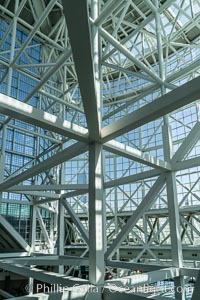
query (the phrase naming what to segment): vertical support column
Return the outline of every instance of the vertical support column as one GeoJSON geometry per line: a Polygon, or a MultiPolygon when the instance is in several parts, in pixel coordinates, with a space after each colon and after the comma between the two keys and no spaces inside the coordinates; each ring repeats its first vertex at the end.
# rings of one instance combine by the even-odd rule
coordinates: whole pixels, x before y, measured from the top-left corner
{"type": "MultiPolygon", "coordinates": [[[[174,172],[170,172],[170,173],[167,178],[167,191],[168,203],[169,219],[171,238],[171,246],[172,254],[173,266],[181,268],[183,265],[182,245],[181,240],[180,224],[179,211],[177,195],[176,181],[176,177],[174,172]]],[[[175,293],[175,297],[176,299],[185,300],[185,294],[183,291],[184,284],[184,280],[183,276],[182,276],[174,278],[175,293]]]]}
{"type": "MultiPolygon", "coordinates": [[[[16,38],[17,22],[17,16],[15,15],[14,17],[12,31],[11,49],[10,52],[10,58],[9,60],[10,64],[12,63],[14,56],[15,42],[16,38]]],[[[13,68],[9,66],[7,80],[7,91],[6,91],[8,96],[10,96],[11,91],[11,87],[12,79],[13,68]]],[[[19,0],[16,0],[15,3],[15,14],[16,14],[19,4],[19,0]]]]}
{"type": "MultiPolygon", "coordinates": [[[[57,253],[59,256],[64,255],[64,245],[65,231],[64,216],[64,212],[65,210],[63,205],[61,201],[61,199],[59,199],[58,202],[58,211],[57,226],[57,230],[58,234],[57,238],[58,244],[58,251],[57,253]]],[[[59,179],[59,183],[62,184],[64,183],[64,164],[63,162],[60,166],[59,179]]],[[[62,265],[61,264],[58,268],[58,272],[61,274],[64,274],[64,266],[62,265]]],[[[60,194],[63,194],[64,192],[65,191],[60,191],[60,194]]],[[[62,144],[62,146],[62,151],[64,148],[62,144]]],[[[59,192],[58,190],[57,192],[59,192]]],[[[64,108],[63,109],[64,111],[64,108]]]]}
{"type": "MultiPolygon", "coordinates": [[[[118,194],[116,186],[114,189],[115,189],[114,206],[114,214],[115,230],[115,234],[114,238],[116,238],[119,231],[118,218],[118,194]]],[[[116,165],[117,167],[117,158],[118,157],[114,156],[114,179],[117,179],[117,170],[116,165]]],[[[119,249],[117,249],[116,252],[116,259],[119,260],[120,260],[120,256],[119,249]]],[[[117,269],[117,274],[118,278],[120,274],[120,270],[118,267],[117,269]]]]}
{"type": "Polygon", "coordinates": [[[35,205],[32,205],[31,209],[32,207],[31,222],[31,244],[30,251],[31,253],[35,251],[35,247],[36,235],[36,209],[35,205]]]}
{"type": "MultiPolygon", "coordinates": [[[[164,149],[164,157],[165,161],[170,162],[171,159],[173,155],[173,149],[171,133],[171,129],[169,123],[168,125],[168,120],[166,120],[165,119],[164,124],[162,127],[162,134],[164,149]]],[[[166,117],[167,119],[169,118],[167,117],[166,117]]]]}
{"type": "MultiPolygon", "coordinates": [[[[104,196],[103,185],[103,161],[102,155],[103,149],[102,144],[94,143],[89,146],[89,277],[90,283],[99,286],[99,289],[103,285],[104,281],[104,272],[105,266],[104,259],[105,245],[105,241],[106,229],[105,231],[106,223],[106,216],[104,196]]],[[[101,299],[101,295],[100,297],[97,299],[101,299]]]]}
{"type": "MultiPolygon", "coordinates": [[[[181,237],[180,228],[179,209],[178,204],[176,182],[176,174],[172,171],[167,178],[167,194],[168,204],[169,220],[171,236],[171,241],[172,257],[173,265],[177,267],[182,267],[183,260],[182,251],[181,237]]],[[[155,14],[156,24],[156,32],[158,52],[159,62],[159,67],[160,77],[164,83],[161,87],[161,95],[165,94],[165,86],[164,88],[165,75],[163,55],[161,30],[161,19],[159,14],[156,10],[155,14]]],[[[168,116],[164,116],[164,124],[162,129],[163,137],[164,153],[164,157],[165,161],[170,162],[173,154],[172,140],[171,136],[171,132],[169,124],[168,116]]],[[[174,279],[175,293],[175,299],[185,300],[185,293],[183,292],[184,282],[183,283],[184,277],[178,277],[174,279]]],[[[158,10],[159,4],[158,0],[153,0],[155,1],[155,5],[158,10]]]]}
{"type": "MultiPolygon", "coordinates": [[[[0,171],[1,169],[0,176],[0,183],[3,182],[4,178],[4,174],[5,162],[5,156],[6,140],[6,126],[4,126],[2,132],[2,145],[0,157],[0,171]]],[[[2,191],[0,194],[1,195],[0,198],[0,202],[2,199],[2,191]]]]}
{"type": "MultiPolygon", "coordinates": [[[[31,207],[31,214],[30,225],[31,231],[30,252],[29,254],[33,253],[35,251],[36,237],[36,228],[37,220],[36,211],[36,207],[34,203],[33,204],[31,207]]],[[[34,286],[34,278],[29,277],[29,295],[33,294],[34,286]]],[[[36,142],[36,156],[40,155],[39,154],[40,137],[38,135],[36,138],[35,144],[36,142]]],[[[38,108],[41,108],[41,96],[40,94],[39,101],[37,104],[38,108]]],[[[38,184],[38,179],[35,175],[33,184],[38,184]]],[[[40,128],[37,128],[37,133],[39,133],[40,128]]],[[[31,265],[30,267],[32,267],[31,265]]]]}
{"type": "MultiPolygon", "coordinates": [[[[1,172],[0,179],[0,183],[3,182],[4,177],[5,159],[6,138],[6,133],[7,127],[6,125],[3,126],[2,137],[2,145],[0,157],[0,169],[4,171],[1,172]]],[[[15,42],[16,38],[17,22],[17,16],[15,15],[13,20],[12,35],[10,53],[10,57],[9,61],[11,65],[11,63],[14,57],[15,42]]],[[[12,67],[9,66],[8,68],[7,85],[6,93],[9,97],[11,93],[12,75],[13,71],[12,67]]],[[[15,3],[15,14],[16,14],[19,4],[19,0],[16,0],[15,3]]],[[[2,200],[2,193],[0,193],[0,203],[2,200]]]]}
{"type": "MultiPolygon", "coordinates": [[[[101,64],[99,63],[101,60],[101,55],[99,39],[100,39],[98,32],[98,28],[95,26],[93,26],[92,29],[92,36],[93,56],[94,72],[95,80],[96,98],[98,110],[99,119],[100,125],[99,123],[99,128],[101,128],[101,110],[102,106],[101,87],[101,64]]],[[[97,19],[99,14],[99,0],[92,0],[92,6],[91,13],[93,20],[97,19]]]]}
{"type": "MultiPolygon", "coordinates": [[[[89,145],[89,280],[91,284],[98,286],[99,294],[94,296],[100,299],[102,298],[101,289],[104,283],[104,278],[105,268],[104,255],[106,246],[106,211],[104,195],[103,184],[103,146],[95,141],[89,145]]],[[[101,76],[101,68],[99,63],[101,54],[99,50],[100,46],[99,41],[98,27],[93,26],[92,31],[92,40],[93,58],[95,82],[96,96],[97,113],[99,117],[99,130],[101,127],[101,113],[102,103],[100,78],[101,76]]],[[[97,19],[99,12],[99,0],[91,0],[91,15],[94,20],[97,19]]],[[[98,140],[99,138],[98,136],[94,137],[98,140]]]]}
{"type": "MultiPolygon", "coordinates": [[[[54,233],[57,232],[57,226],[55,230],[55,214],[58,214],[58,207],[56,207],[56,213],[52,214],[54,213],[50,213],[51,217],[50,218],[50,228],[49,237],[52,242],[54,241],[54,233]]],[[[53,246],[53,243],[52,244],[53,246]]]]}
{"type": "MultiPolygon", "coordinates": [[[[59,201],[58,206],[58,255],[64,255],[64,208],[61,201],[59,201]]],[[[60,265],[58,269],[58,271],[60,274],[64,274],[64,266],[62,265],[60,265]]]]}
{"type": "Polygon", "coordinates": [[[198,101],[196,103],[197,115],[197,119],[200,123],[200,101],[198,101]]]}
{"type": "MultiPolygon", "coordinates": [[[[61,200],[59,200],[58,205],[58,222],[57,226],[58,230],[58,255],[64,255],[64,249],[65,229],[64,210],[65,210],[61,200]]],[[[65,178],[65,163],[60,164],[59,181],[60,184],[64,184],[65,178]]],[[[66,65],[63,69],[64,74],[63,75],[63,83],[61,87],[64,93],[65,90],[67,90],[67,70],[66,65]]],[[[65,105],[60,104],[60,119],[61,117],[64,121],[65,119],[65,105]]],[[[60,274],[64,274],[64,266],[62,265],[60,265],[58,269],[58,271],[60,274]]],[[[65,34],[66,36],[65,45],[67,48],[67,27],[66,30],[65,34]]],[[[67,98],[65,94],[63,99],[67,101],[67,98]]],[[[64,147],[64,146],[63,143],[61,148],[63,151],[64,147]]],[[[60,191],[60,194],[63,194],[64,192],[65,191],[60,191]]]]}
{"type": "Polygon", "coordinates": [[[148,216],[149,215],[145,214],[143,216],[143,222],[144,236],[145,245],[147,245],[148,241],[148,227],[147,222],[148,224],[147,220],[148,222],[148,216]]]}
{"type": "MultiPolygon", "coordinates": [[[[29,255],[30,254],[35,251],[36,232],[36,209],[35,205],[32,205],[31,210],[32,208],[31,221],[31,244],[30,251],[29,255]]],[[[33,294],[34,280],[35,279],[30,277],[28,280],[29,282],[29,295],[33,294]]],[[[30,267],[32,267],[31,265],[30,267]]]]}

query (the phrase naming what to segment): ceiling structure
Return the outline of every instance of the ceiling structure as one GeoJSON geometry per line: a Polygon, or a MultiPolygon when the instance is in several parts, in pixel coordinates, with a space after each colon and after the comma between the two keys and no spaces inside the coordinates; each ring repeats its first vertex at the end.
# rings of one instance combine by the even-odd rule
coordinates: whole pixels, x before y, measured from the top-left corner
{"type": "MultiPolygon", "coordinates": [[[[0,166],[2,171],[0,175],[1,219],[0,236],[4,234],[3,228],[10,228],[5,233],[10,241],[8,253],[13,249],[13,258],[5,253],[5,240],[0,243],[0,268],[51,284],[59,284],[70,287],[76,284],[96,287],[98,292],[95,296],[99,299],[110,299],[115,289],[114,298],[140,299],[165,299],[165,293],[155,296],[132,290],[133,286],[148,285],[169,279],[173,281],[173,292],[168,299],[198,299],[199,287],[200,237],[199,200],[200,142],[200,108],[199,104],[200,86],[199,70],[200,0],[163,1],[102,0],[47,0],[0,0],[0,18],[1,22],[0,41],[0,111],[1,147],[0,166]],[[85,278],[70,277],[77,268],[89,265],[89,272],[85,278]],[[184,293],[183,288],[194,277],[196,282],[192,296],[184,293]],[[60,274],[42,271],[41,260],[44,266],[57,266],[60,274]],[[131,274],[134,270],[142,270],[144,277],[131,274]],[[19,243],[13,240],[15,229],[21,234],[17,239],[19,243]],[[108,273],[112,280],[104,280],[108,273]]],[[[85,291],[79,289],[79,295],[73,296],[78,299],[89,299],[94,296],[94,290],[85,291]]],[[[65,293],[66,299],[71,299],[70,290],[65,293]]]]}

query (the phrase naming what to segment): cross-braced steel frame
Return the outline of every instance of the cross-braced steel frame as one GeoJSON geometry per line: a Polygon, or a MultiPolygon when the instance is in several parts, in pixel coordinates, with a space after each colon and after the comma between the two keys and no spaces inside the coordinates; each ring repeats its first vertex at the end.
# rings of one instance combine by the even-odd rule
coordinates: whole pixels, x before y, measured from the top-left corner
{"type": "MultiPolygon", "coordinates": [[[[186,299],[184,288],[191,278],[196,282],[191,300],[199,299],[200,225],[199,211],[200,187],[199,173],[200,169],[200,116],[199,97],[200,93],[199,58],[200,0],[165,1],[151,0],[142,1],[124,0],[52,0],[46,1],[30,0],[1,1],[0,3],[0,18],[2,29],[0,45],[0,79],[1,85],[0,104],[1,140],[0,173],[1,217],[0,268],[29,278],[30,285],[34,285],[34,278],[46,283],[67,286],[66,299],[89,299],[94,296],[99,299],[146,299],[148,295],[144,291],[132,289],[144,285],[152,285],[160,281],[173,280],[175,299],[186,299]],[[20,209],[19,220],[28,210],[30,225],[23,234],[9,223],[9,208],[20,209]],[[88,277],[83,279],[71,276],[77,266],[89,266],[88,277]],[[54,267],[54,272],[43,271],[39,266],[54,267]],[[71,288],[77,284],[91,289],[79,288],[78,292],[71,288]],[[144,275],[133,275],[134,270],[140,270],[144,275]],[[8,246],[13,249],[10,254],[5,250],[8,246]]],[[[12,296],[1,289],[0,294],[7,298],[12,296]]],[[[158,295],[151,295],[151,299],[166,299],[158,295]]]]}

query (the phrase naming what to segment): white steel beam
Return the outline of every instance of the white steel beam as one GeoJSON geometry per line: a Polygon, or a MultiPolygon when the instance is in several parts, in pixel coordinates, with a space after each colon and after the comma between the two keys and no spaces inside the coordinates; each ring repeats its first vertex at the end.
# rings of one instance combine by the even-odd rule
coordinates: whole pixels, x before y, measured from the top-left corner
{"type": "Polygon", "coordinates": [[[106,212],[104,196],[103,183],[103,148],[101,144],[94,143],[89,146],[89,272],[89,276],[90,283],[97,285],[103,285],[104,281],[105,264],[104,259],[106,236],[106,212]]]}
{"type": "Polygon", "coordinates": [[[11,253],[0,253],[0,259],[4,259],[18,257],[24,257],[29,256],[29,253],[27,252],[13,252],[11,253]]]}
{"type": "Polygon", "coordinates": [[[145,0],[145,4],[151,9],[153,13],[156,13],[158,8],[160,7],[157,8],[154,4],[153,4],[151,0],[145,0]]]}
{"type": "Polygon", "coordinates": [[[126,237],[131,230],[142,216],[146,210],[147,211],[150,208],[154,201],[156,197],[159,193],[163,187],[165,183],[165,175],[160,175],[144,198],[132,215],[128,220],[126,224],[108,249],[105,255],[106,259],[110,258],[114,253],[115,251],[126,237]]]}
{"type": "MultiPolygon", "coordinates": [[[[180,268],[183,266],[183,256],[181,239],[180,224],[179,210],[178,203],[177,194],[176,181],[176,177],[174,172],[170,172],[167,177],[167,197],[168,203],[169,219],[171,242],[172,260],[173,266],[180,268]]],[[[184,300],[185,296],[184,292],[178,290],[180,286],[183,287],[183,277],[179,276],[174,278],[175,288],[175,294],[177,299],[184,300]]]]}
{"type": "Polygon", "coordinates": [[[34,191],[26,191],[26,193],[23,191],[15,191],[16,194],[24,194],[32,196],[40,197],[45,198],[47,198],[51,200],[56,200],[60,198],[60,195],[55,193],[46,192],[34,191]]]}
{"type": "MultiPolygon", "coordinates": [[[[38,30],[37,32],[37,36],[39,40],[44,41],[45,41],[51,45],[51,46],[57,50],[62,51],[64,50],[64,47],[61,46],[60,43],[56,43],[53,39],[50,38],[45,34],[38,30]]],[[[23,19],[19,17],[18,18],[18,23],[26,28],[31,31],[34,29],[34,26],[31,25],[23,19]]],[[[5,7],[6,6],[0,5],[0,10],[4,13],[8,15],[9,17],[14,18],[14,16],[13,12],[5,7]]],[[[29,46],[25,47],[28,48],[29,46]]]]}
{"type": "Polygon", "coordinates": [[[66,199],[68,198],[75,197],[81,195],[87,194],[88,190],[89,189],[82,189],[84,190],[79,190],[73,191],[59,195],[59,198],[56,199],[52,197],[53,198],[49,198],[40,200],[33,200],[33,203],[38,206],[42,205],[41,204],[53,202],[53,201],[58,200],[59,200],[61,196],[62,197],[66,199]]]}
{"type": "MultiPolygon", "coordinates": [[[[91,38],[92,33],[90,31],[88,12],[88,6],[86,0],[66,0],[61,2],[63,2],[64,12],[66,20],[73,56],[81,94],[90,138],[93,140],[99,139],[100,135],[101,120],[100,101],[100,87],[98,83],[99,79],[99,65],[98,67],[99,58],[95,41],[96,41],[96,37],[92,36],[91,38]],[[94,45],[92,44],[94,40],[94,45]]],[[[98,32],[96,30],[96,35],[98,32]]]]}
{"type": "Polygon", "coordinates": [[[197,157],[193,157],[195,158],[188,159],[178,162],[171,166],[173,166],[173,171],[180,171],[182,170],[191,168],[200,166],[200,160],[199,156],[197,157]]]}
{"type": "MultiPolygon", "coordinates": [[[[71,49],[69,49],[66,51],[58,57],[58,58],[55,65],[51,68],[49,68],[43,77],[39,80],[38,84],[27,96],[24,101],[25,103],[29,101],[35,94],[36,93],[40,90],[40,88],[44,86],[46,83],[59,69],[67,60],[68,59],[70,58],[71,54],[72,54],[71,49]]],[[[51,87],[50,87],[51,89],[53,88],[51,87]]],[[[66,104],[67,106],[67,101],[66,104]]]]}
{"type": "Polygon", "coordinates": [[[30,242],[30,252],[29,252],[30,254],[34,252],[35,251],[36,239],[36,208],[33,204],[31,208],[30,207],[31,217],[31,227],[30,225],[31,230],[30,235],[31,235],[30,242]]]}
{"type": "Polygon", "coordinates": [[[88,146],[81,143],[77,143],[57,153],[51,157],[38,164],[18,175],[7,180],[0,184],[0,191],[6,190],[12,186],[17,184],[34,176],[39,174],[40,173],[50,169],[55,166],[58,165],[63,162],[71,159],[87,151],[88,147],[88,146]]]}
{"type": "Polygon", "coordinates": [[[170,163],[161,160],[148,154],[141,151],[132,147],[126,145],[114,140],[112,140],[104,144],[104,149],[115,154],[138,162],[163,171],[171,170],[171,168],[170,163]]]}
{"type": "MultiPolygon", "coordinates": [[[[43,13],[45,9],[45,2],[40,0],[35,0],[37,1],[31,2],[29,0],[29,4],[33,13],[35,21],[36,20],[37,20],[42,16],[44,16],[43,13]]],[[[42,32],[49,34],[50,28],[51,30],[49,19],[48,13],[46,13],[46,16],[43,22],[40,27],[42,32]]]]}
{"type": "Polygon", "coordinates": [[[125,95],[120,96],[115,99],[117,99],[121,101],[126,100],[131,100],[131,102],[128,102],[115,109],[114,109],[103,117],[102,120],[104,121],[108,119],[119,112],[124,110],[128,107],[132,105],[132,104],[145,97],[152,94],[154,91],[158,89],[158,85],[155,85],[149,89],[149,88],[143,93],[140,94],[136,96],[135,97],[133,93],[129,93],[125,95]]]}
{"type": "Polygon", "coordinates": [[[17,241],[22,248],[28,252],[30,251],[30,247],[22,237],[13,227],[7,220],[0,215],[0,224],[5,228],[5,232],[6,230],[14,239],[15,240],[17,241]]]}
{"type": "Polygon", "coordinates": [[[180,272],[181,276],[196,277],[197,277],[199,273],[199,269],[197,268],[184,267],[180,269],[180,272]]]}
{"type": "Polygon", "coordinates": [[[37,109],[27,104],[7,96],[3,94],[0,94],[0,113],[1,113],[25,122],[29,124],[33,124],[48,130],[65,136],[76,140],[83,141],[87,141],[87,129],[71,123],[67,121],[63,121],[56,116],[48,113],[39,109],[37,109]]]}
{"type": "Polygon", "coordinates": [[[103,142],[106,142],[134,129],[135,129],[147,123],[155,120],[171,112],[192,102],[199,99],[200,89],[200,76],[194,79],[173,90],[167,94],[164,95],[134,112],[126,116],[121,118],[120,120],[116,121],[102,129],[102,136],[103,142]]]}
{"type": "Polygon", "coordinates": [[[72,220],[78,229],[82,237],[88,246],[89,242],[89,235],[87,231],[76,214],[73,210],[69,203],[66,201],[64,197],[61,197],[60,201],[61,201],[65,209],[66,209],[72,220]]]}
{"type": "MultiPolygon", "coordinates": [[[[127,42],[133,38],[133,36],[137,35],[142,29],[154,19],[155,15],[156,14],[152,13],[146,18],[137,26],[135,30],[125,37],[120,43],[123,45],[127,42]]],[[[159,7],[158,12],[158,13],[163,14],[161,13],[175,1],[173,0],[168,0],[164,2],[164,4],[159,7]]],[[[114,48],[107,54],[103,57],[103,60],[106,60],[108,58],[117,51],[116,48],[114,48]]]]}
{"type": "MultiPolygon", "coordinates": [[[[30,32],[27,38],[20,49],[17,54],[13,59],[10,64],[10,67],[13,67],[18,58],[19,58],[26,48],[30,42],[30,41],[36,33],[38,30],[40,26],[44,21],[45,17],[45,15],[49,14],[52,9],[57,1],[58,0],[51,0],[42,14],[30,32]]],[[[69,50],[66,54],[65,52],[63,56],[62,54],[58,62],[58,63],[62,61],[63,58],[66,58],[65,59],[71,55],[71,51],[69,50]]],[[[51,75],[54,73],[51,73],[54,68],[52,68],[45,74],[45,78],[49,77],[49,73],[50,71],[51,75]]],[[[29,99],[36,93],[35,89],[33,89],[33,91],[28,95],[29,99]]],[[[8,73],[6,72],[3,76],[1,80],[1,82],[4,80],[8,73]]],[[[43,80],[41,80],[40,86],[43,84],[43,80]]],[[[26,103],[29,100],[25,100],[26,103]]],[[[37,86],[36,89],[38,88],[37,86]]],[[[62,63],[63,65],[63,62],[62,63]]]]}
{"type": "MultiPolygon", "coordinates": [[[[10,129],[11,128],[15,129],[22,132],[28,133],[28,134],[33,136],[35,137],[39,137],[47,139],[51,141],[55,144],[60,144],[60,141],[47,135],[42,134],[38,132],[30,132],[30,130],[17,126],[13,124],[9,124],[8,128],[10,129]]],[[[4,122],[0,122],[1,124],[4,122]]]]}
{"type": "Polygon", "coordinates": [[[107,67],[110,68],[111,68],[119,72],[121,72],[131,76],[135,76],[137,78],[141,78],[147,81],[148,83],[149,81],[155,84],[156,82],[155,80],[151,78],[151,77],[139,72],[135,72],[125,68],[121,67],[117,64],[113,64],[104,62],[102,64],[107,67]]]}
{"type": "Polygon", "coordinates": [[[82,190],[86,190],[88,189],[88,185],[86,184],[55,184],[47,185],[43,184],[41,185],[19,185],[13,186],[7,189],[7,191],[25,191],[23,192],[30,191],[46,191],[63,190],[78,190],[76,191],[82,190]]]}
{"type": "MultiPolygon", "coordinates": [[[[150,70],[145,64],[140,61],[132,54],[130,50],[129,50],[125,47],[110,34],[107,31],[100,27],[99,29],[100,35],[112,45],[117,50],[123,54],[133,63],[139,68],[142,70],[152,78],[158,83],[162,84],[163,83],[161,79],[150,70]]],[[[91,23],[94,25],[93,21],[91,19],[91,23]]]]}
{"type": "Polygon", "coordinates": [[[184,75],[184,76],[191,72],[192,71],[197,71],[195,70],[199,68],[199,66],[200,60],[198,59],[196,60],[192,63],[188,65],[184,66],[179,70],[178,68],[177,72],[174,72],[167,77],[166,80],[169,82],[174,82],[172,81],[176,80],[184,75]]]}
{"type": "MultiPolygon", "coordinates": [[[[120,28],[128,10],[132,2],[132,0],[128,0],[125,5],[124,5],[120,15],[118,18],[116,18],[116,23],[113,29],[112,34],[113,37],[116,37],[117,33],[120,28]]],[[[104,54],[104,55],[109,51],[110,47],[110,46],[111,45],[107,44],[103,52],[104,54]]],[[[115,22],[114,18],[115,19],[114,15],[113,14],[112,17],[111,17],[113,21],[114,22],[115,22]]]]}
{"type": "MultiPolygon", "coordinates": [[[[129,92],[115,97],[115,104],[117,104],[122,103],[123,105],[114,110],[113,114],[111,114],[111,116],[116,113],[116,112],[119,108],[121,112],[122,111],[129,106],[134,104],[135,103],[148,95],[152,94],[152,93],[159,88],[158,84],[154,84],[156,85],[148,85],[147,87],[129,92]]],[[[104,105],[105,107],[113,105],[113,103],[108,101],[109,100],[107,99],[104,100],[104,105]],[[105,101],[107,101],[106,103],[105,101]]],[[[110,117],[110,113],[104,117],[104,120],[110,117]]]]}
{"type": "MultiPolygon", "coordinates": [[[[59,57],[57,62],[56,62],[55,66],[49,69],[45,74],[39,81],[38,85],[29,93],[28,94],[26,98],[24,99],[24,103],[27,103],[40,89],[49,79],[52,75],[54,75],[57,71],[71,55],[71,49],[69,49],[69,50],[65,52],[59,57]]],[[[9,117],[5,120],[4,124],[10,123],[9,122],[11,118],[9,117]]],[[[26,76],[28,76],[27,73],[26,76]]]]}
{"type": "Polygon", "coordinates": [[[27,0],[23,0],[20,4],[15,13],[14,16],[9,25],[7,28],[6,32],[1,40],[0,45],[0,49],[2,49],[2,47],[6,40],[8,36],[8,35],[13,27],[14,27],[13,25],[16,20],[19,16],[27,0]]]}
{"type": "Polygon", "coordinates": [[[106,263],[107,266],[110,266],[114,268],[119,268],[135,270],[140,270],[144,272],[159,270],[167,267],[165,266],[160,264],[160,265],[148,263],[149,264],[143,263],[139,263],[123,261],[113,260],[107,260],[106,263]]]}
{"type": "Polygon", "coordinates": [[[110,14],[111,12],[112,14],[113,10],[115,10],[121,5],[119,4],[123,4],[124,1],[122,0],[111,0],[107,1],[99,15],[94,21],[95,22],[94,24],[98,27],[103,23],[110,14]]]}
{"type": "Polygon", "coordinates": [[[35,207],[37,218],[39,222],[40,226],[40,227],[44,235],[44,237],[51,251],[53,251],[53,241],[51,241],[47,231],[46,228],[45,224],[38,208],[39,207],[35,207]]]}
{"type": "Polygon", "coordinates": [[[3,227],[1,225],[0,235],[1,237],[0,242],[1,248],[5,249],[3,251],[11,250],[12,251],[20,251],[17,249],[20,249],[22,247],[18,242],[14,236],[14,235],[9,234],[5,227],[1,228],[3,227]]]}
{"type": "Polygon", "coordinates": [[[67,198],[75,197],[75,196],[87,194],[88,193],[88,189],[81,189],[83,190],[78,190],[65,193],[62,194],[62,197],[67,198]]]}
{"type": "Polygon", "coordinates": [[[44,21],[55,5],[57,1],[58,0],[51,0],[48,4],[45,9],[41,15],[38,19],[34,26],[33,30],[31,30],[28,36],[20,49],[20,50],[16,55],[11,63],[11,66],[15,65],[14,64],[23,52],[30,42],[31,40],[34,36],[44,21]]]}
{"type": "Polygon", "coordinates": [[[113,285],[112,284],[119,287],[124,287],[122,286],[129,287],[134,287],[146,284],[150,284],[155,282],[164,280],[169,279],[173,279],[173,278],[178,276],[180,273],[179,269],[174,267],[169,267],[171,268],[160,269],[162,270],[157,270],[150,272],[137,275],[124,277],[122,278],[114,279],[106,281],[106,285],[105,286],[109,285],[113,285]]]}
{"type": "Polygon", "coordinates": [[[183,158],[184,160],[185,155],[189,153],[192,149],[196,143],[200,138],[200,122],[197,122],[188,135],[183,142],[174,155],[172,159],[172,164],[173,164],[179,161],[180,162],[183,158]]]}
{"type": "Polygon", "coordinates": [[[48,283],[52,284],[52,281],[55,285],[59,284],[63,286],[72,287],[76,284],[82,285],[87,284],[89,283],[87,282],[89,281],[78,278],[68,277],[67,276],[51,272],[49,272],[39,269],[26,267],[19,264],[14,264],[8,260],[0,260],[0,268],[26,277],[31,277],[39,281],[48,283]]]}
{"type": "Polygon", "coordinates": [[[72,109],[81,113],[84,113],[84,110],[80,107],[79,106],[72,103],[68,101],[62,99],[63,97],[63,95],[62,95],[59,97],[54,96],[56,95],[50,94],[44,90],[42,89],[40,89],[39,92],[40,94],[49,98],[53,100],[58,103],[65,105],[67,107],[72,108],[72,109]]]}
{"type": "Polygon", "coordinates": [[[23,265],[27,265],[47,266],[51,266],[68,265],[87,266],[88,264],[88,259],[74,256],[60,255],[41,255],[43,256],[38,256],[22,258],[20,257],[11,259],[8,261],[23,265]]]}
{"type": "Polygon", "coordinates": [[[151,170],[149,171],[145,171],[141,173],[136,174],[125,177],[120,177],[122,178],[117,179],[107,182],[104,183],[104,188],[110,188],[121,185],[132,183],[146,179],[152,178],[157,176],[161,174],[162,173],[158,170],[151,170]]]}

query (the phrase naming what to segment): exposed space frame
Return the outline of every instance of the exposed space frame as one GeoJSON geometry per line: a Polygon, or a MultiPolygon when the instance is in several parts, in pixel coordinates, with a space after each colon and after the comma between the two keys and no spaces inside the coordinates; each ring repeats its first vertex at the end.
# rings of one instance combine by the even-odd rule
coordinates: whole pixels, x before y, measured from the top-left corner
{"type": "Polygon", "coordinates": [[[200,48],[200,0],[47,0],[0,0],[0,184],[0,299],[24,299],[33,295],[34,299],[136,299],[163,299],[198,300],[200,293],[200,84],[200,48]],[[17,282],[25,286],[20,291],[15,288],[17,282]]]}

